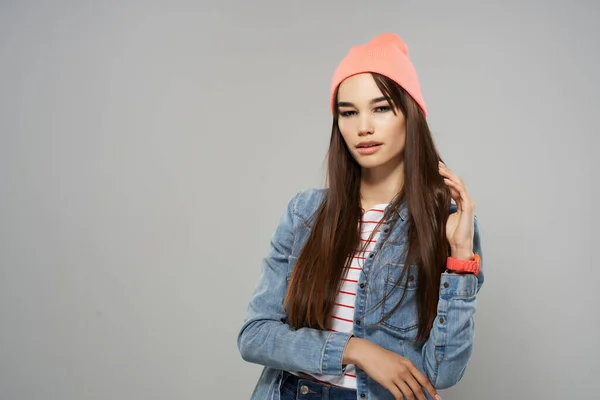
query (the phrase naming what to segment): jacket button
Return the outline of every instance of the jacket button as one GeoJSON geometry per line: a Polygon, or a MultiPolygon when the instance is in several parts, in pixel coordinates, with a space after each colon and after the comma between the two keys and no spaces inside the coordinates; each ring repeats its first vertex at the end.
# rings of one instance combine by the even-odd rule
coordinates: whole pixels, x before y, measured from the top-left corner
{"type": "Polygon", "coordinates": [[[367,396],[363,393],[361,393],[360,396],[361,398],[365,398],[367,396]]]}
{"type": "Polygon", "coordinates": [[[370,253],[369,258],[373,258],[374,257],[374,253],[370,253]]]}
{"type": "Polygon", "coordinates": [[[300,392],[304,395],[305,395],[309,392],[309,388],[305,385],[302,385],[300,389],[300,392]]]}
{"type": "Polygon", "coordinates": [[[362,289],[364,289],[365,286],[364,283],[362,283],[358,286],[362,289]]]}
{"type": "Polygon", "coordinates": [[[449,283],[448,282],[444,282],[443,286],[445,287],[443,288],[448,288],[449,287],[449,283]]]}
{"type": "Polygon", "coordinates": [[[361,320],[359,319],[357,319],[356,322],[357,325],[360,325],[361,324],[361,320]]]}
{"type": "Polygon", "coordinates": [[[441,322],[439,323],[444,323],[444,319],[442,316],[439,321],[441,322]]]}
{"type": "Polygon", "coordinates": [[[413,275],[409,275],[408,279],[410,280],[408,281],[414,281],[414,276],[413,275]]]}

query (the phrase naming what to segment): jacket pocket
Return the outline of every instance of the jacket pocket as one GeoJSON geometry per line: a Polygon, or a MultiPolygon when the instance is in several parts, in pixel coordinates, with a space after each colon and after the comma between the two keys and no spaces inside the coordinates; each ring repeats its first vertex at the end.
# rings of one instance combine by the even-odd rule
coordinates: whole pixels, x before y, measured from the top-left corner
{"type": "Polygon", "coordinates": [[[414,265],[409,266],[403,275],[404,264],[388,263],[386,266],[387,271],[384,284],[384,290],[381,311],[381,319],[387,317],[381,324],[399,336],[403,338],[415,337],[418,326],[418,316],[416,298],[416,293],[418,278],[418,267],[414,265]],[[402,276],[400,282],[397,280],[402,276]]]}

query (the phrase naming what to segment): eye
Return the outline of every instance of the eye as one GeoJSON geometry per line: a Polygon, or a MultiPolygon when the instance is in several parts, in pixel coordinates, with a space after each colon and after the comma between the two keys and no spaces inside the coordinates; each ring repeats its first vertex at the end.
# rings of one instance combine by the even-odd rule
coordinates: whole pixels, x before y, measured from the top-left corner
{"type": "Polygon", "coordinates": [[[340,116],[344,117],[348,117],[352,115],[354,115],[357,113],[354,111],[348,110],[350,111],[340,111],[340,116]]]}
{"type": "Polygon", "coordinates": [[[380,106],[375,108],[375,111],[378,112],[384,112],[391,111],[391,107],[388,105],[384,106],[380,106]]]}

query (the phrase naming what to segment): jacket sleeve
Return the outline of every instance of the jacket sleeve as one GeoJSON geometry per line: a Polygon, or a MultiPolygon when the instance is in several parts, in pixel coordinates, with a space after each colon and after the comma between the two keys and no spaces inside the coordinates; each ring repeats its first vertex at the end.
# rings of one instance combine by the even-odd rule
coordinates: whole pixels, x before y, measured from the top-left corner
{"type": "Polygon", "coordinates": [[[282,370],[334,375],[342,375],[342,354],[351,335],[346,333],[325,331],[307,328],[293,329],[286,323],[287,315],[282,305],[287,288],[287,274],[289,258],[294,241],[294,230],[297,224],[294,211],[296,203],[303,192],[299,192],[289,203],[272,237],[268,254],[262,261],[261,275],[251,297],[243,325],[238,335],[237,342],[242,358],[246,361],[282,370]]]}
{"type": "Polygon", "coordinates": [[[439,299],[436,319],[433,324],[429,337],[422,349],[423,365],[427,376],[436,389],[444,389],[455,385],[463,376],[473,350],[475,332],[474,317],[476,310],[476,295],[479,291],[484,281],[483,260],[479,222],[475,216],[474,243],[474,252],[480,255],[480,271],[478,275],[470,274],[456,274],[445,272],[442,275],[439,292],[439,299]]]}

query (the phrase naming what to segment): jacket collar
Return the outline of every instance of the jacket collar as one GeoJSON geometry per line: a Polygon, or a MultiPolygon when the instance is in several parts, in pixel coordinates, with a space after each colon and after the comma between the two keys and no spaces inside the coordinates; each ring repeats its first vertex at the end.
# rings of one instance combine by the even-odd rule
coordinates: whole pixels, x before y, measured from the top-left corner
{"type": "Polygon", "coordinates": [[[407,205],[406,200],[403,200],[398,206],[393,209],[393,213],[392,214],[394,219],[398,217],[404,222],[408,217],[408,209],[407,205]]]}

